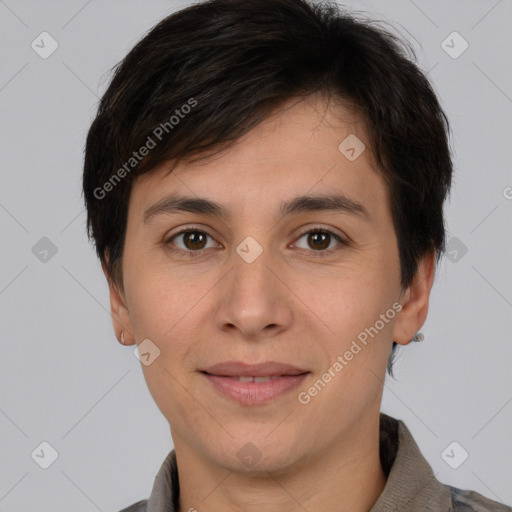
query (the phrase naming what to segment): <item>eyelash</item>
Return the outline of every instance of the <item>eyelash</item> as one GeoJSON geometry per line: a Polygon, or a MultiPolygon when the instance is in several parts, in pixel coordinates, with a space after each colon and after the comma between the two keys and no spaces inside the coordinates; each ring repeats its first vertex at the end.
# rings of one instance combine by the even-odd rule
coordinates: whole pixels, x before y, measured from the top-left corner
{"type": "MultiPolygon", "coordinates": [[[[180,235],[187,233],[200,233],[213,238],[209,234],[202,230],[189,227],[181,230],[164,241],[164,244],[171,252],[192,257],[202,256],[208,249],[204,249],[196,251],[186,251],[182,249],[176,249],[171,246],[171,242],[180,235]]],[[[310,233],[316,233],[327,234],[334,238],[338,241],[340,246],[348,246],[350,243],[332,231],[321,227],[317,227],[315,228],[311,228],[299,234],[297,240],[310,233]]],[[[323,257],[328,256],[341,249],[339,247],[334,249],[324,250],[310,251],[314,257],[323,257]]]]}

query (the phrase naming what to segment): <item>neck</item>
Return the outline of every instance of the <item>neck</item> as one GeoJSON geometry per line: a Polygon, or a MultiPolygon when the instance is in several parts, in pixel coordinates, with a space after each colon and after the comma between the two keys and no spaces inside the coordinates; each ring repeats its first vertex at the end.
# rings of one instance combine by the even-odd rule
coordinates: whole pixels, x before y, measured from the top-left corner
{"type": "Polygon", "coordinates": [[[284,469],[248,475],[231,471],[221,467],[185,443],[182,438],[173,433],[179,474],[180,494],[179,512],[211,512],[220,510],[228,512],[277,512],[335,510],[341,512],[368,512],[384,489],[386,478],[381,465],[379,453],[379,419],[378,414],[374,421],[366,424],[364,433],[358,425],[341,442],[327,447],[320,452],[305,455],[284,469]]]}

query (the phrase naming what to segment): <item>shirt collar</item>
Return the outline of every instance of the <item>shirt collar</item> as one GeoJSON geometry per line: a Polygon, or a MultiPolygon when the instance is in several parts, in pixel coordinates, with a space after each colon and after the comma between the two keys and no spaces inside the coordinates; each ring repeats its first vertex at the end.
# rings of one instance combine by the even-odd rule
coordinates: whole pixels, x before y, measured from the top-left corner
{"type": "MultiPolygon", "coordinates": [[[[387,477],[385,488],[372,508],[369,512],[386,512],[400,510],[417,511],[430,511],[449,510],[451,506],[451,501],[449,489],[437,480],[430,466],[421,453],[411,434],[404,423],[385,414],[380,413],[380,456],[383,469],[387,477]]],[[[174,512],[178,511],[179,489],[178,472],[175,452],[173,449],[167,456],[155,478],[154,485],[147,504],[147,512],[174,512]]]]}
{"type": "Polygon", "coordinates": [[[451,509],[451,497],[449,489],[443,484],[437,480],[429,464],[421,453],[409,430],[403,422],[381,413],[380,418],[380,450],[381,462],[387,477],[385,488],[372,508],[369,512],[384,512],[400,510],[429,512],[428,511],[436,512],[451,509]]]}

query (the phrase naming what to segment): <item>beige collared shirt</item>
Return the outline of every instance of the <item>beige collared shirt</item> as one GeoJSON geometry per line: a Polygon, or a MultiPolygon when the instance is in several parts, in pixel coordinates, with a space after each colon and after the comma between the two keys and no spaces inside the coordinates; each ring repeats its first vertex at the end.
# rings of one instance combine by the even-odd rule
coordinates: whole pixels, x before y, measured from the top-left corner
{"type": "MultiPolygon", "coordinates": [[[[437,480],[430,466],[421,453],[411,434],[403,422],[381,413],[380,420],[380,458],[387,480],[384,490],[369,512],[394,512],[398,511],[415,512],[512,512],[512,508],[489,499],[473,491],[462,490],[443,484],[437,480]]],[[[179,484],[175,452],[173,449],[167,456],[155,478],[154,484],[149,499],[140,501],[120,512],[178,512],[179,484]]]]}

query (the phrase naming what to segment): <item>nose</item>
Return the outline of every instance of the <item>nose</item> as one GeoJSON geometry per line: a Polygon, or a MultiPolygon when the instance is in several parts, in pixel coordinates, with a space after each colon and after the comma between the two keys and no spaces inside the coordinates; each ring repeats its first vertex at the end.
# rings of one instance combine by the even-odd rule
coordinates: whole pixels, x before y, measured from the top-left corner
{"type": "Polygon", "coordinates": [[[293,317],[292,310],[292,293],[287,286],[285,272],[283,267],[272,254],[270,249],[265,249],[259,253],[255,259],[247,258],[243,250],[249,248],[249,252],[255,248],[249,245],[245,246],[242,243],[237,252],[233,251],[231,269],[225,277],[218,291],[219,297],[215,320],[218,328],[224,331],[229,331],[239,338],[255,341],[264,338],[274,337],[289,328],[293,317]]]}

